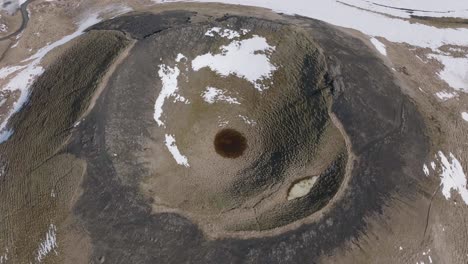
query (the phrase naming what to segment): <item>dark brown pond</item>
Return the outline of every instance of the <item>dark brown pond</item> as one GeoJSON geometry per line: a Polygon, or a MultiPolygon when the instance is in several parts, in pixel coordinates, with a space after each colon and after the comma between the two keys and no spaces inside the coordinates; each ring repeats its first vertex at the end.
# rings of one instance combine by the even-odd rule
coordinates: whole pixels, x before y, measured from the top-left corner
{"type": "Polygon", "coordinates": [[[239,132],[233,129],[227,128],[228,129],[223,129],[218,132],[215,137],[214,142],[214,146],[217,153],[223,157],[228,158],[236,158],[242,155],[247,147],[247,141],[245,137],[239,132]]]}

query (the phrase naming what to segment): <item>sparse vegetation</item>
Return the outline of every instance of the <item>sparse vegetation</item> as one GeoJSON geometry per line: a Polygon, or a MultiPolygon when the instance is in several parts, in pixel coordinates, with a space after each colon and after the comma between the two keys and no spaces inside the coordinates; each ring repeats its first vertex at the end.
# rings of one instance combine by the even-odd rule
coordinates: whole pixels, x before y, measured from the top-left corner
{"type": "Polygon", "coordinates": [[[57,226],[64,220],[70,208],[71,199],[77,190],[86,166],[76,157],[62,151],[73,130],[74,124],[86,109],[100,79],[114,59],[129,41],[122,34],[113,32],[91,32],[82,37],[39,77],[33,86],[29,101],[22,111],[16,114],[12,119],[10,125],[15,132],[10,139],[0,146],[1,159],[7,161],[6,174],[1,178],[0,191],[0,240],[0,249],[7,243],[14,243],[10,253],[15,255],[19,263],[26,263],[35,258],[37,247],[52,221],[57,226]]]}

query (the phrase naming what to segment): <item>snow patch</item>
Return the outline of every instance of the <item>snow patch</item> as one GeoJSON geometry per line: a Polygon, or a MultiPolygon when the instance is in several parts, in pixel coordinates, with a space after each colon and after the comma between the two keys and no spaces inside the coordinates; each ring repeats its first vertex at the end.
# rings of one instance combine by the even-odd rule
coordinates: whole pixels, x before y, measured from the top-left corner
{"type": "Polygon", "coordinates": [[[240,33],[234,30],[228,29],[223,29],[219,27],[213,27],[206,32],[205,35],[206,36],[214,37],[215,35],[214,33],[224,38],[230,39],[237,38],[241,36],[240,33]]]}
{"type": "Polygon", "coordinates": [[[468,112],[462,112],[461,115],[464,120],[468,122],[468,112]]]}
{"type": "Polygon", "coordinates": [[[58,247],[56,233],[57,229],[55,225],[51,224],[50,223],[49,229],[47,232],[43,241],[39,246],[36,256],[36,261],[40,263],[50,252],[54,251],[57,256],[58,254],[56,248],[58,247]]]}
{"type": "Polygon", "coordinates": [[[461,164],[452,153],[449,154],[450,160],[440,151],[438,153],[442,167],[441,177],[442,193],[446,199],[451,199],[451,192],[455,191],[459,193],[465,203],[468,204],[468,198],[467,179],[461,164]]]}
{"type": "Polygon", "coordinates": [[[229,123],[229,121],[225,120],[221,120],[223,121],[219,121],[218,126],[220,127],[224,127],[228,125],[229,123]]]}
{"type": "Polygon", "coordinates": [[[9,250],[7,247],[5,250],[5,253],[2,255],[0,255],[0,264],[5,264],[7,263],[9,250]]]}
{"type": "Polygon", "coordinates": [[[467,93],[468,93],[468,58],[456,58],[444,55],[438,54],[432,54],[427,57],[435,59],[442,63],[444,67],[438,74],[438,76],[454,89],[467,93]]]}
{"type": "Polygon", "coordinates": [[[8,26],[2,23],[0,23],[0,32],[2,32],[3,33],[8,31],[8,26]]]}
{"type": "Polygon", "coordinates": [[[21,66],[18,66],[4,67],[0,69],[0,79],[4,79],[6,78],[13,73],[14,73],[25,68],[27,66],[25,65],[21,66]]]}
{"type": "Polygon", "coordinates": [[[213,87],[207,87],[205,91],[201,95],[206,102],[210,104],[212,104],[218,101],[221,101],[226,102],[230,104],[240,104],[237,99],[229,96],[226,96],[224,91],[220,89],[213,87]]]}
{"type": "Polygon", "coordinates": [[[222,46],[220,54],[214,54],[209,53],[198,56],[192,61],[192,70],[197,71],[203,68],[208,67],[222,76],[228,76],[232,74],[245,79],[252,83],[257,90],[262,91],[269,88],[260,82],[269,79],[276,67],[270,63],[269,56],[275,49],[275,47],[268,44],[266,38],[255,35],[251,38],[239,41],[235,40],[226,46],[222,46]]]}
{"type": "Polygon", "coordinates": [[[179,62],[183,59],[187,60],[185,59],[187,59],[183,54],[179,53],[176,58],[176,62],[179,62]]]}
{"type": "Polygon", "coordinates": [[[253,120],[248,118],[248,117],[241,115],[237,115],[247,124],[253,126],[257,124],[256,121],[253,120]]]}
{"type": "Polygon", "coordinates": [[[178,89],[178,83],[177,79],[181,71],[176,67],[172,68],[163,64],[159,68],[158,74],[161,79],[162,83],[162,87],[159,95],[156,100],[155,105],[154,119],[159,124],[157,125],[166,127],[164,123],[161,119],[163,112],[163,106],[166,99],[172,96],[175,96],[178,89]]]}
{"type": "MultiPolygon", "coordinates": [[[[424,48],[429,48],[435,51],[445,44],[451,44],[459,46],[468,46],[468,28],[439,28],[371,12],[364,10],[368,9],[386,14],[403,17],[407,17],[411,14],[447,17],[465,17],[468,13],[466,1],[460,0],[450,0],[444,1],[432,0],[428,1],[424,0],[374,0],[370,2],[362,0],[345,0],[339,1],[321,0],[313,1],[313,5],[309,0],[273,1],[268,0],[201,0],[197,2],[219,2],[238,5],[255,6],[271,9],[277,12],[293,15],[299,15],[321,20],[342,27],[355,29],[370,36],[378,36],[385,37],[389,42],[404,43],[424,48]],[[402,10],[398,7],[410,8],[415,10],[402,10]],[[359,9],[354,6],[363,7],[359,9]]],[[[447,83],[454,88],[468,90],[466,78],[468,67],[460,58],[452,58],[447,56],[440,61],[447,67],[440,75],[443,80],[451,80],[447,83]]]]}
{"type": "Polygon", "coordinates": [[[425,163],[423,166],[423,171],[426,176],[429,176],[429,169],[425,163]]]}
{"type": "Polygon", "coordinates": [[[386,46],[384,44],[374,37],[373,36],[370,40],[371,42],[375,47],[382,55],[387,56],[386,46]]]}
{"type": "Polygon", "coordinates": [[[304,196],[308,194],[314,185],[318,178],[319,177],[315,176],[310,178],[304,179],[294,184],[292,188],[290,190],[288,194],[287,201],[299,198],[304,196]]]}
{"type": "Polygon", "coordinates": [[[186,167],[189,167],[189,165],[187,157],[181,154],[176,144],[176,141],[173,135],[166,134],[165,137],[165,143],[167,148],[174,158],[177,163],[186,167]]]}
{"type": "Polygon", "coordinates": [[[435,95],[440,99],[443,101],[445,101],[452,98],[457,97],[458,94],[456,92],[452,92],[440,91],[442,92],[437,92],[435,95]]]}
{"type": "Polygon", "coordinates": [[[0,132],[0,144],[8,140],[13,134],[13,130],[9,129],[8,130],[4,130],[0,132]]]}

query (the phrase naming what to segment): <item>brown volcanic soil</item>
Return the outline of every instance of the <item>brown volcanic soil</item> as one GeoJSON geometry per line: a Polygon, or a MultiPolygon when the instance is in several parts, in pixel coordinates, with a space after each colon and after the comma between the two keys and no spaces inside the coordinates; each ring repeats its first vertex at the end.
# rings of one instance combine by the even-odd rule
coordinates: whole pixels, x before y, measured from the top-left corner
{"type": "MultiPolygon", "coordinates": [[[[324,62],[314,43],[302,33],[288,26],[269,22],[235,18],[229,18],[224,21],[207,25],[189,25],[146,37],[139,41],[129,56],[125,65],[115,73],[119,81],[111,83],[114,88],[109,95],[116,104],[110,104],[106,143],[110,152],[118,154],[114,165],[118,175],[125,181],[134,177],[127,163],[144,164],[145,173],[140,173],[143,192],[147,198],[151,199],[154,212],[177,212],[190,218],[206,230],[209,236],[224,236],[225,231],[261,231],[284,226],[309,215],[323,207],[337,191],[343,178],[347,159],[344,140],[329,118],[328,111],[331,98],[330,88],[325,81],[324,62]],[[250,29],[249,33],[241,38],[247,39],[255,35],[265,36],[270,45],[277,47],[270,60],[281,67],[273,74],[271,87],[259,94],[249,82],[234,76],[222,77],[205,68],[197,72],[185,70],[196,55],[217,49],[228,41],[223,38],[202,37],[209,28],[216,26],[226,27],[229,23],[235,30],[250,29]],[[154,112],[154,106],[147,103],[146,95],[152,94],[155,101],[162,83],[155,75],[161,64],[173,67],[177,53],[184,54],[188,60],[177,64],[181,72],[179,93],[191,104],[164,104],[165,128],[159,128],[155,122],[149,123],[154,112]],[[244,153],[236,159],[227,159],[217,154],[212,142],[220,131],[219,118],[230,121],[227,127],[241,132],[249,143],[244,153]],[[292,201],[287,201],[287,193],[293,182],[312,175],[321,176],[315,188],[308,196],[292,201]],[[241,101],[241,105],[221,103],[207,104],[200,95],[210,85],[221,88],[241,101]],[[179,151],[188,157],[189,168],[178,165],[164,144],[166,133],[175,137],[179,151]],[[142,136],[136,143],[130,143],[136,134],[135,128],[146,130],[149,136],[142,136]],[[255,125],[246,123],[238,116],[244,116],[255,121],[255,125]],[[201,40],[187,43],[187,37],[201,40]],[[122,109],[139,109],[134,111],[122,111],[122,109]],[[125,97],[125,107],[121,104],[125,97]]],[[[150,14],[138,16],[139,20],[157,19],[150,14]]],[[[111,21],[114,28],[121,23],[129,28],[130,22],[111,21]]],[[[145,36],[140,26],[134,36],[145,36]]],[[[93,28],[107,27],[106,22],[93,28]]]]}

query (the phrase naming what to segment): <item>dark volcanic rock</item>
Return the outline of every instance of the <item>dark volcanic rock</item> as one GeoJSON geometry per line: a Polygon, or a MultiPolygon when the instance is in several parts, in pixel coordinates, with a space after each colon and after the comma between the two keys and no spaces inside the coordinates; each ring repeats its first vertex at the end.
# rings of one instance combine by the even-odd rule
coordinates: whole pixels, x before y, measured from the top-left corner
{"type": "Polygon", "coordinates": [[[94,30],[118,30],[129,34],[134,38],[141,39],[161,31],[171,28],[184,25],[190,23],[190,18],[195,14],[194,12],[180,11],[167,11],[159,14],[147,13],[140,13],[132,15],[125,15],[101,22],[87,29],[87,31],[94,30]]]}

